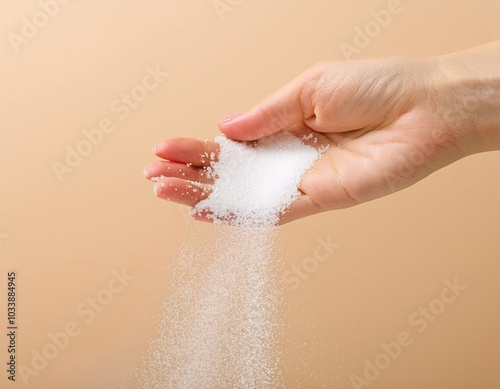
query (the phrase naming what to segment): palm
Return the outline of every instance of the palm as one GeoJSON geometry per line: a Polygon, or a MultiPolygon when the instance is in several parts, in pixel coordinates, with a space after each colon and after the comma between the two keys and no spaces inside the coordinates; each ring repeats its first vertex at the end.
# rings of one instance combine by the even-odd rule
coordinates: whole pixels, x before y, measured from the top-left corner
{"type": "Polygon", "coordinates": [[[439,153],[441,149],[433,138],[440,133],[431,119],[424,121],[420,113],[408,113],[384,127],[369,131],[363,130],[325,134],[315,133],[331,146],[322,159],[316,162],[313,168],[305,175],[300,188],[310,204],[305,204],[306,200],[302,198],[303,204],[295,204],[291,211],[290,220],[310,214],[313,206],[317,206],[317,211],[345,208],[377,198],[407,187],[428,175],[440,165],[439,153]]]}

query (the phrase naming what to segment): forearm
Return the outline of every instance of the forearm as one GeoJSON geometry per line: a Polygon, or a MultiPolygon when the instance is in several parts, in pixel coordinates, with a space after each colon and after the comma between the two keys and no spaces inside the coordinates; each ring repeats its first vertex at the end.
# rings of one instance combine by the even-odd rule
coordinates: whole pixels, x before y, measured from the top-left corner
{"type": "Polygon", "coordinates": [[[456,114],[460,119],[461,128],[455,129],[465,135],[466,141],[474,143],[473,152],[500,150],[500,41],[466,51],[439,57],[438,61],[441,68],[453,86],[449,90],[453,95],[453,99],[460,108],[456,114]]]}

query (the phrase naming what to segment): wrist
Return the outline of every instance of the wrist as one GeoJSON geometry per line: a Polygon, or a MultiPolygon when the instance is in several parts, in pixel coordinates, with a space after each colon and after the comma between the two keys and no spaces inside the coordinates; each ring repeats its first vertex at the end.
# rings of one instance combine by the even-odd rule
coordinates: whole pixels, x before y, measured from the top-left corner
{"type": "Polygon", "coordinates": [[[456,139],[459,146],[464,149],[467,154],[493,150],[500,150],[500,42],[499,42],[464,52],[438,57],[436,62],[441,74],[442,79],[440,91],[448,96],[442,101],[446,104],[440,108],[451,112],[447,117],[447,124],[456,139]]]}

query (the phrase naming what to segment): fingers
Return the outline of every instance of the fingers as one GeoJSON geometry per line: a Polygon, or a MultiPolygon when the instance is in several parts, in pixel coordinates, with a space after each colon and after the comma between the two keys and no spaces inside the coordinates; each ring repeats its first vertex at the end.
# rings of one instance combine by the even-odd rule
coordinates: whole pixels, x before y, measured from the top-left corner
{"type": "Polygon", "coordinates": [[[154,192],[156,196],[162,199],[193,207],[195,205],[200,201],[208,197],[210,193],[210,186],[208,185],[187,181],[184,179],[173,177],[165,177],[154,184],[154,192]]]}
{"type": "Polygon", "coordinates": [[[154,149],[154,153],[165,161],[154,161],[145,168],[144,173],[146,178],[155,182],[154,191],[157,197],[163,199],[192,207],[200,201],[208,197],[213,180],[206,175],[206,171],[202,168],[210,166],[210,162],[217,160],[219,147],[215,142],[203,141],[187,138],[174,138],[161,141],[154,149]]]}
{"type": "Polygon", "coordinates": [[[216,160],[218,155],[219,147],[215,142],[198,140],[189,138],[173,138],[171,139],[163,140],[155,148],[154,153],[159,157],[174,162],[186,164],[190,164],[195,167],[205,167],[210,165],[211,160],[216,160]]]}
{"type": "Polygon", "coordinates": [[[308,117],[314,115],[314,109],[308,95],[307,91],[315,88],[310,88],[304,89],[304,86],[309,83],[314,83],[314,72],[307,72],[288,84],[270,96],[246,113],[229,116],[218,123],[220,131],[230,138],[238,140],[255,140],[289,128],[295,124],[303,121],[308,117]]]}

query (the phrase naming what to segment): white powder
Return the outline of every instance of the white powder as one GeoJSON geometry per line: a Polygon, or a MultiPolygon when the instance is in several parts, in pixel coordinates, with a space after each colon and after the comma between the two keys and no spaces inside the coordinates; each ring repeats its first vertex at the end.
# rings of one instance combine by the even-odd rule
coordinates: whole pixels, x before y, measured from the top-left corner
{"type": "Polygon", "coordinates": [[[207,234],[206,226],[196,224],[192,226],[180,251],[179,260],[170,270],[175,276],[173,291],[164,302],[158,337],[153,341],[146,357],[140,380],[144,389],[211,389],[234,388],[249,389],[253,388],[268,389],[283,388],[279,367],[280,351],[278,336],[282,328],[279,312],[279,263],[276,259],[273,249],[275,229],[260,230],[229,226],[208,226],[212,230],[207,234]]]}
{"type": "Polygon", "coordinates": [[[277,224],[280,216],[300,194],[298,187],[306,170],[310,168],[314,161],[320,157],[322,151],[306,145],[298,138],[288,132],[283,132],[260,140],[252,144],[233,141],[223,136],[216,137],[216,141],[220,147],[218,161],[212,161],[207,174],[211,175],[215,180],[208,198],[199,202],[193,209],[193,213],[209,212],[208,218],[213,219],[216,224],[229,224],[243,226],[271,226],[277,224]]]}
{"type": "Polygon", "coordinates": [[[179,260],[171,270],[175,275],[172,293],[165,300],[158,338],[153,341],[146,357],[141,379],[144,388],[153,389],[252,389],[272,389],[284,387],[279,367],[281,350],[279,339],[283,326],[280,314],[279,262],[275,255],[276,229],[280,214],[300,195],[298,186],[304,173],[321,154],[317,149],[303,144],[301,140],[289,133],[282,133],[252,144],[236,142],[223,137],[216,138],[220,148],[218,160],[214,161],[214,156],[207,156],[212,162],[206,173],[215,179],[210,196],[194,208],[193,212],[209,212],[216,225],[212,226],[200,223],[191,226],[190,240],[181,247],[179,260]],[[208,227],[213,235],[203,234],[208,227]]]}
{"type": "Polygon", "coordinates": [[[168,177],[161,175],[160,176],[152,177],[151,176],[150,181],[154,182],[158,182],[163,179],[168,177]]]}

